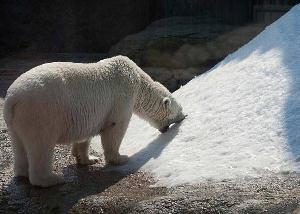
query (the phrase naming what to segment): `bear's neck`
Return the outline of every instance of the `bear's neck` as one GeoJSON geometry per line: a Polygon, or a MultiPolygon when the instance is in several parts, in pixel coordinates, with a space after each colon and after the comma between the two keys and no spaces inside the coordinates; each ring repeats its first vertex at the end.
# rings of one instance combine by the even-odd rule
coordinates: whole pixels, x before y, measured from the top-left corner
{"type": "Polygon", "coordinates": [[[151,79],[146,78],[142,78],[136,101],[134,107],[134,113],[143,118],[143,119],[150,120],[158,117],[159,112],[158,110],[159,108],[159,99],[156,93],[154,81],[151,79]]]}

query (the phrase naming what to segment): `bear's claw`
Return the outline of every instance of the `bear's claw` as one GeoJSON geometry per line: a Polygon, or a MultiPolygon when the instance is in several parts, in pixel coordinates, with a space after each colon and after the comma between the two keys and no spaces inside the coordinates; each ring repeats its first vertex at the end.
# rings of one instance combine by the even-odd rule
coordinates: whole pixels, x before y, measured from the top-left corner
{"type": "Polygon", "coordinates": [[[95,156],[91,155],[87,156],[89,157],[83,158],[76,158],[77,164],[82,165],[91,165],[95,164],[99,162],[99,158],[95,156]]]}

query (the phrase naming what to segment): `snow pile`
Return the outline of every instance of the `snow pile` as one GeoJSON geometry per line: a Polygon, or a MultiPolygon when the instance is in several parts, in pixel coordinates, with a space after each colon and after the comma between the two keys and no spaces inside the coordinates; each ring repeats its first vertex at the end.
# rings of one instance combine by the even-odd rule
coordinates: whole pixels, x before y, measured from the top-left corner
{"type": "MultiPolygon", "coordinates": [[[[174,185],[186,183],[195,183],[208,179],[227,179],[251,176],[258,176],[265,175],[271,172],[295,171],[299,164],[295,161],[300,153],[300,5],[298,5],[280,19],[270,26],[253,40],[233,54],[229,56],[207,73],[194,79],[173,94],[179,100],[188,116],[182,123],[174,126],[166,134],[161,134],[146,123],[134,116],[121,146],[121,153],[130,155],[131,159],[128,164],[116,169],[126,171],[145,170],[151,172],[158,180],[158,184],[165,185],[174,185]]],[[[93,148],[99,150],[100,145],[99,139],[94,139],[93,148]]]]}

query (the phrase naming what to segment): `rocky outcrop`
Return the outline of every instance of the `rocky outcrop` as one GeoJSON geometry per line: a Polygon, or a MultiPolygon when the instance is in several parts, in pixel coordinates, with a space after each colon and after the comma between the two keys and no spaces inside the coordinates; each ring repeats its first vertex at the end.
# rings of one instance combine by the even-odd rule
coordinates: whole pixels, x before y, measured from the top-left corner
{"type": "Polygon", "coordinates": [[[172,17],[159,20],[152,23],[144,30],[136,34],[133,34],[126,37],[110,49],[109,54],[111,56],[120,54],[128,56],[132,59],[155,79],[163,83],[171,90],[175,90],[190,80],[195,76],[200,74],[206,71],[229,54],[233,52],[246,43],[256,35],[264,28],[264,24],[253,24],[241,27],[234,26],[222,23],[208,17],[202,16],[196,17],[172,17]]]}
{"type": "MultiPolygon", "coordinates": [[[[196,76],[197,76],[199,72],[199,68],[194,68],[192,67],[184,69],[169,69],[165,67],[144,67],[143,70],[147,73],[154,79],[164,84],[169,90],[174,91],[180,87],[181,85],[185,85],[185,84],[196,76]]],[[[203,71],[204,73],[204,68],[203,71]]]]}
{"type": "MultiPolygon", "coordinates": [[[[199,17],[174,17],[162,19],[151,23],[144,31],[128,36],[110,49],[109,55],[123,54],[133,58],[139,65],[144,66],[166,67],[173,68],[184,68],[192,66],[190,63],[188,64],[189,59],[202,57],[204,56],[197,56],[195,53],[188,55],[181,56],[186,49],[187,46],[203,45],[219,36],[220,34],[233,29],[232,26],[220,23],[215,23],[212,26],[213,19],[197,16],[199,17]]],[[[197,61],[198,64],[204,62],[202,61],[197,61]]]]}

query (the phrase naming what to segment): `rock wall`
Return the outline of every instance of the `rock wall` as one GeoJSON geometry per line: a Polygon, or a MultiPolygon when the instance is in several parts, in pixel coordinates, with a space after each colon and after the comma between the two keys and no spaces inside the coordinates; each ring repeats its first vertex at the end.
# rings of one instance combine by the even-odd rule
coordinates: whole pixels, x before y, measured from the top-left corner
{"type": "Polygon", "coordinates": [[[233,25],[229,25],[222,22],[217,22],[209,17],[202,16],[196,17],[171,17],[158,20],[153,22],[144,30],[138,33],[130,35],[122,40],[110,49],[109,56],[119,55],[119,54],[128,56],[132,59],[148,73],[151,77],[167,86],[172,91],[176,90],[194,77],[201,74],[206,71],[229,54],[233,52],[246,43],[264,29],[265,24],[251,24],[241,27],[237,27],[233,25]]]}

